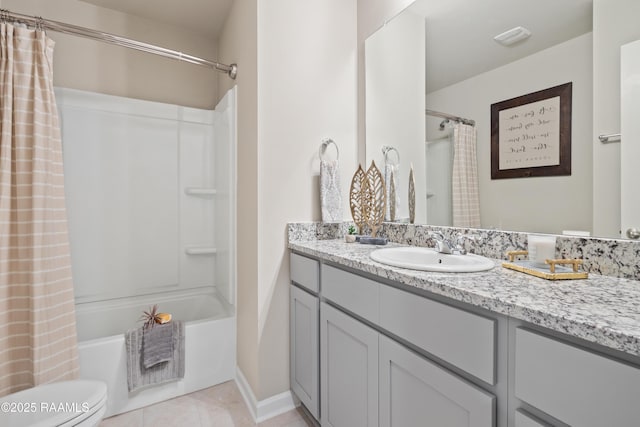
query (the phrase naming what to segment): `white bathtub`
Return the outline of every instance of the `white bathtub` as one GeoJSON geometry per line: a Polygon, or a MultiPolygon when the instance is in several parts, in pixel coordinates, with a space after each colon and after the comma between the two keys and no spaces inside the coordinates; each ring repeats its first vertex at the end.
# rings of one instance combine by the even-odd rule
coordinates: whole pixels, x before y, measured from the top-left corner
{"type": "Polygon", "coordinates": [[[210,288],[203,290],[97,302],[76,304],[76,312],[79,344],[80,376],[85,379],[99,379],[108,384],[107,416],[122,413],[231,380],[235,377],[236,341],[236,321],[234,308],[210,288]],[[132,393],[128,392],[126,374],[126,353],[124,332],[142,324],[138,321],[143,310],[148,310],[152,304],[159,304],[159,311],[171,313],[174,319],[185,321],[185,376],[183,380],[152,386],[132,393]]]}

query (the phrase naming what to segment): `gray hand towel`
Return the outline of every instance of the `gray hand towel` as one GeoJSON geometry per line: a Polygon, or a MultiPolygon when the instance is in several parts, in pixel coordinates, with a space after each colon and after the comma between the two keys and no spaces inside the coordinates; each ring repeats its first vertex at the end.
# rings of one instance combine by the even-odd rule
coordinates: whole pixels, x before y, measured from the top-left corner
{"type": "Polygon", "coordinates": [[[172,320],[168,325],[172,326],[173,330],[173,352],[172,359],[165,363],[160,363],[148,369],[144,367],[143,360],[143,328],[132,329],[126,332],[125,337],[127,356],[127,380],[129,393],[148,386],[178,380],[184,377],[185,367],[185,345],[184,322],[172,320]]]}
{"type": "Polygon", "coordinates": [[[147,369],[158,364],[172,360],[174,349],[174,342],[173,335],[174,329],[171,323],[161,325],[157,325],[143,330],[143,349],[142,353],[143,359],[143,366],[147,369]]]}

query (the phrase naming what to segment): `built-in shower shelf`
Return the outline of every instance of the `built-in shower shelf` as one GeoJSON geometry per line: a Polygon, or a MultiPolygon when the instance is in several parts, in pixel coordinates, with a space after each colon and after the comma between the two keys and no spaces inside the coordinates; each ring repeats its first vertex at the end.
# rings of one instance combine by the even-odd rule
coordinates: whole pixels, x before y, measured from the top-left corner
{"type": "Polygon", "coordinates": [[[217,249],[213,247],[188,247],[190,248],[185,248],[185,254],[190,255],[213,255],[217,253],[217,249]]]}
{"type": "Polygon", "coordinates": [[[216,189],[212,188],[202,187],[188,187],[184,189],[185,193],[185,194],[189,195],[200,196],[212,196],[216,194],[217,193],[216,189]]]}

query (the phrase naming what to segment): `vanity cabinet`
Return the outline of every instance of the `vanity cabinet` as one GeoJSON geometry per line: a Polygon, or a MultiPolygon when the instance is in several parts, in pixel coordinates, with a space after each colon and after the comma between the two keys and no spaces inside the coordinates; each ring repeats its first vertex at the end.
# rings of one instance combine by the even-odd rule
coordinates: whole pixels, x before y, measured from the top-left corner
{"type": "Polygon", "coordinates": [[[319,298],[291,284],[290,290],[290,381],[292,390],[315,418],[319,418],[319,375],[318,366],[319,350],[318,333],[319,321],[318,317],[319,303],[319,298]]]}
{"type": "Polygon", "coordinates": [[[626,354],[516,319],[415,289],[376,276],[291,253],[291,388],[323,427],[412,427],[416,426],[531,427],[603,426],[628,427],[640,425],[640,358],[626,354]]]}
{"type": "Polygon", "coordinates": [[[519,326],[515,332],[515,396],[519,399],[570,426],[599,427],[605,426],[630,427],[640,425],[640,406],[637,401],[640,396],[640,367],[623,362],[519,326]]]}
{"type": "Polygon", "coordinates": [[[403,345],[386,335],[390,333],[412,344],[441,355],[450,355],[452,363],[458,363],[492,383],[494,378],[494,321],[396,289],[365,277],[323,264],[321,268],[321,310],[320,346],[321,360],[321,419],[323,427],[359,426],[412,427],[418,425],[463,427],[467,426],[486,427],[495,426],[495,397],[403,345]],[[456,336],[457,340],[451,341],[449,336],[456,336]],[[468,354],[459,356],[460,350],[468,354]]]}
{"type": "Polygon", "coordinates": [[[486,427],[495,425],[495,400],[494,396],[448,372],[434,363],[381,334],[379,340],[379,397],[380,427],[412,427],[418,425],[446,427],[486,427]]]}
{"type": "Polygon", "coordinates": [[[292,253],[290,259],[292,285],[290,285],[290,385],[292,390],[308,410],[315,418],[319,419],[319,299],[317,293],[319,286],[319,261],[292,253]]]}
{"type": "Polygon", "coordinates": [[[520,409],[515,412],[514,427],[550,427],[550,425],[536,419],[531,415],[520,409]]]}
{"type": "Polygon", "coordinates": [[[353,318],[323,302],[321,308],[321,421],[323,427],[348,427],[353,426],[378,427],[378,332],[353,318]]]}

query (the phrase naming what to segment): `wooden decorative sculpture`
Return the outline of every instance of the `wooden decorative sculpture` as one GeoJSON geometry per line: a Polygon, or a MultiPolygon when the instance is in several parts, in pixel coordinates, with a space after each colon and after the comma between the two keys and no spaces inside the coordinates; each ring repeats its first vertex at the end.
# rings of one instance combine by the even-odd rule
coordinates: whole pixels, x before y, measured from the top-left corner
{"type": "Polygon", "coordinates": [[[350,208],[353,220],[358,228],[358,233],[362,234],[364,225],[367,223],[367,213],[365,200],[367,183],[366,180],[366,175],[360,164],[352,179],[350,189],[350,208]]]}
{"type": "Polygon", "coordinates": [[[415,180],[413,170],[413,166],[411,165],[409,177],[408,193],[409,211],[409,221],[412,225],[415,221],[415,180]]]}
{"type": "Polygon", "coordinates": [[[373,160],[366,174],[366,178],[368,189],[366,199],[368,203],[367,210],[367,224],[371,230],[371,236],[376,237],[377,232],[384,219],[386,207],[386,189],[384,179],[382,174],[376,166],[373,160]]]}
{"type": "Polygon", "coordinates": [[[366,174],[360,165],[352,179],[350,190],[350,206],[352,215],[354,222],[358,227],[361,234],[363,232],[363,228],[366,224],[371,230],[371,236],[375,237],[380,226],[383,220],[386,206],[386,191],[383,177],[379,169],[375,165],[373,161],[366,174]]]}

